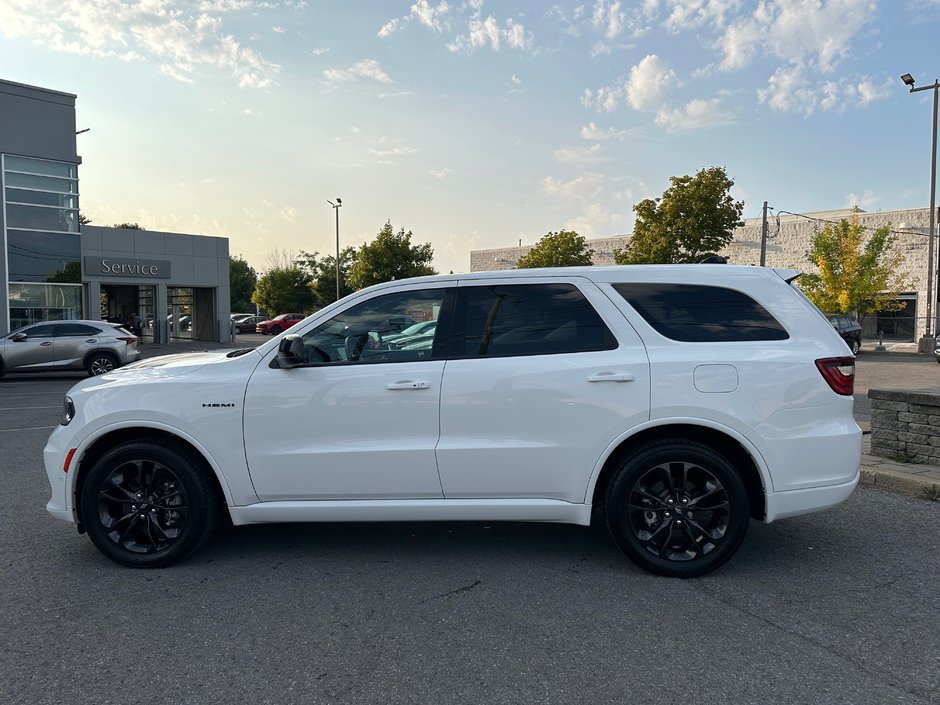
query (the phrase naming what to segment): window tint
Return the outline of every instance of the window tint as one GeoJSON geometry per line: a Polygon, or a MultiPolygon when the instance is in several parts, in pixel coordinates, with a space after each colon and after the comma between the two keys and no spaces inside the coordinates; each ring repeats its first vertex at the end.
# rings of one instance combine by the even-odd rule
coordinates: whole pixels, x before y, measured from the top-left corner
{"type": "Polygon", "coordinates": [[[101,330],[89,325],[73,323],[66,323],[57,325],[56,336],[96,336],[101,335],[101,330]]]}
{"type": "Polygon", "coordinates": [[[48,324],[43,324],[32,326],[21,331],[27,334],[27,336],[32,338],[43,337],[54,337],[55,324],[50,323],[48,324]]]}
{"type": "Polygon", "coordinates": [[[650,283],[632,284],[614,284],[613,288],[659,333],[674,340],[690,342],[704,342],[781,340],[789,337],[779,322],[758,303],[746,295],[736,290],[713,286],[650,283]]]}
{"type": "Polygon", "coordinates": [[[616,349],[617,342],[598,314],[575,285],[557,283],[484,286],[474,286],[459,289],[456,319],[463,330],[455,331],[455,356],[507,356],[583,352],[616,349]]]}
{"type": "Polygon", "coordinates": [[[434,344],[436,337],[443,339],[445,334],[437,325],[446,306],[448,288],[399,292],[376,297],[347,309],[303,336],[306,361],[313,364],[348,363],[402,362],[428,360],[435,356],[434,344]],[[404,330],[418,322],[427,323],[427,327],[418,335],[404,334],[404,330]]]}

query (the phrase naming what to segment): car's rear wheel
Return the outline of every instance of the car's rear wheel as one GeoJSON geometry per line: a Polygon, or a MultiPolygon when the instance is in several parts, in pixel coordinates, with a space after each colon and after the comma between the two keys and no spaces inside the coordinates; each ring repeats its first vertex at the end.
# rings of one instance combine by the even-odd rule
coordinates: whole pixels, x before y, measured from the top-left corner
{"type": "Polygon", "coordinates": [[[96,352],[89,356],[86,361],[85,366],[89,376],[96,376],[110,372],[118,366],[117,358],[110,352],[96,352]]]}
{"type": "Polygon", "coordinates": [[[860,340],[856,339],[853,339],[850,344],[850,348],[853,355],[858,354],[861,347],[860,340]]]}
{"type": "Polygon", "coordinates": [[[107,557],[126,566],[145,568],[163,567],[181,560],[199,547],[211,534],[218,522],[220,501],[214,483],[200,463],[188,453],[156,441],[136,441],[123,444],[109,451],[95,463],[83,485],[80,501],[82,521],[92,542],[107,557]]]}
{"type": "Polygon", "coordinates": [[[728,460],[717,452],[697,442],[675,439],[655,442],[628,456],[612,476],[605,499],[607,522],[614,540],[627,556],[644,569],[662,575],[686,578],[700,576],[720,566],[734,554],[746,535],[750,517],[747,493],[741,478],[728,460]]]}

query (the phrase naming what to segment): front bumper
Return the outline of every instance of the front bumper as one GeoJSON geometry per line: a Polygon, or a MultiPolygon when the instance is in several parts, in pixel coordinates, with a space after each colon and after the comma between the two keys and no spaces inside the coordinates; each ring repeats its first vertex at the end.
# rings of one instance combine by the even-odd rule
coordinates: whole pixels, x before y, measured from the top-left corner
{"type": "Polygon", "coordinates": [[[46,506],[47,511],[58,519],[74,523],[79,523],[70,495],[72,485],[71,480],[76,470],[77,462],[77,455],[72,458],[67,472],[64,471],[64,464],[72,445],[72,435],[68,427],[59,425],[52,433],[43,451],[44,464],[51,490],[51,496],[46,506]]]}

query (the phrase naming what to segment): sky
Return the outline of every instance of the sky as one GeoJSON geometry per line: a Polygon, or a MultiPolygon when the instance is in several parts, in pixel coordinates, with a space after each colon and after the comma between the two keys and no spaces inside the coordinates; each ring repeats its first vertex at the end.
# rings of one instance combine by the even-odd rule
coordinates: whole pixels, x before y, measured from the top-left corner
{"type": "Polygon", "coordinates": [[[384,0],[0,0],[0,78],[76,94],[77,139],[82,212],[100,226],[131,220],[146,229],[228,236],[231,250],[261,272],[287,254],[336,251],[334,210],[327,201],[340,197],[340,244],[355,247],[372,240],[386,222],[412,232],[414,243],[431,242],[438,271],[468,272],[470,251],[534,243],[550,231],[574,230],[588,239],[631,233],[636,202],[662,195],[670,178],[721,165],[735,182],[732,194],[745,202],[744,217],[758,217],[765,199],[776,210],[807,212],[857,206],[869,211],[925,207],[929,204],[932,90],[910,94],[898,77],[911,72],[920,87],[939,78],[940,0],[594,0],[581,2],[384,0]]]}

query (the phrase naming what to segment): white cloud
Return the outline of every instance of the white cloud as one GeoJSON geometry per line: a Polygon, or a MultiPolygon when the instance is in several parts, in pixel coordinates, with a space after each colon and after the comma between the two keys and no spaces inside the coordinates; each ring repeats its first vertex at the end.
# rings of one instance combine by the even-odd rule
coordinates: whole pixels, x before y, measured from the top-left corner
{"type": "Polygon", "coordinates": [[[723,52],[722,69],[741,69],[762,52],[795,64],[812,63],[824,72],[831,72],[846,53],[852,40],[873,15],[876,8],[875,0],[770,0],[759,4],[750,17],[741,18],[729,25],[717,45],[723,52]]]}
{"type": "Polygon", "coordinates": [[[383,149],[369,148],[369,153],[375,156],[386,157],[400,157],[409,155],[419,151],[415,148],[407,147],[389,147],[391,148],[383,149]]]}
{"type": "Polygon", "coordinates": [[[312,49],[311,48],[310,53],[315,56],[320,56],[330,51],[330,49],[326,47],[316,47],[312,49]]]}
{"type": "Polygon", "coordinates": [[[845,208],[852,208],[857,206],[863,210],[867,210],[875,207],[880,199],[870,190],[865,190],[861,196],[853,192],[846,195],[844,205],[845,208]]]}
{"type": "Polygon", "coordinates": [[[621,3],[617,0],[613,2],[608,2],[608,0],[595,0],[595,3],[592,16],[592,23],[595,28],[602,32],[605,39],[609,41],[618,37],[624,29],[625,21],[625,15],[621,10],[621,3]]]}
{"type": "Polygon", "coordinates": [[[734,117],[731,111],[722,106],[720,98],[709,100],[696,99],[689,102],[682,108],[672,109],[662,108],[655,117],[656,124],[670,132],[689,132],[734,123],[734,117]]]}
{"type": "Polygon", "coordinates": [[[884,85],[878,86],[866,79],[838,83],[834,81],[825,81],[815,84],[810,80],[808,69],[800,65],[780,67],[769,80],[766,88],[757,90],[759,102],[769,105],[772,109],[783,112],[797,112],[809,116],[818,108],[826,111],[841,112],[850,107],[864,107],[888,95],[888,88],[884,85]]]}
{"type": "Polygon", "coordinates": [[[667,0],[669,15],[664,24],[669,31],[675,32],[702,27],[709,24],[720,29],[725,25],[727,15],[740,8],[743,0],[667,0]]]}
{"type": "Polygon", "coordinates": [[[347,69],[328,69],[323,71],[323,83],[330,87],[340,83],[352,82],[362,78],[382,83],[394,83],[377,61],[373,59],[366,59],[356,63],[347,69]]]}
{"type": "Polygon", "coordinates": [[[581,128],[580,132],[580,136],[584,139],[595,141],[610,139],[621,141],[631,135],[632,131],[623,129],[619,130],[612,127],[602,128],[591,122],[581,128]]]}
{"type": "Polygon", "coordinates": [[[540,183],[541,192],[554,198],[572,198],[584,201],[596,199],[603,189],[605,178],[602,174],[591,172],[585,172],[574,179],[566,182],[551,176],[545,177],[540,183]]]}
{"type": "Polygon", "coordinates": [[[204,1],[198,5],[199,14],[194,14],[192,5],[184,0],[152,0],[136,3],[125,3],[118,0],[100,0],[94,3],[83,0],[3,0],[0,4],[0,34],[10,38],[23,38],[60,52],[126,60],[137,59],[155,63],[161,74],[189,83],[207,78],[213,70],[226,72],[233,76],[241,87],[265,87],[273,83],[281,68],[224,30],[222,14],[250,8],[263,9],[263,5],[245,0],[224,0],[204,1]]]}
{"type": "Polygon", "coordinates": [[[429,173],[436,178],[441,179],[446,177],[453,173],[453,170],[449,168],[444,168],[437,170],[431,170],[429,173]]]}
{"type": "Polygon", "coordinates": [[[582,149],[568,147],[559,149],[555,151],[554,156],[555,161],[562,164],[582,164],[609,161],[613,158],[604,154],[600,144],[595,144],[588,148],[582,149]]]}
{"type": "Polygon", "coordinates": [[[273,28],[272,26],[272,31],[279,34],[283,34],[287,31],[282,27],[278,26],[274,26],[273,28]]]}
{"type": "Polygon", "coordinates": [[[610,234],[616,228],[623,218],[622,214],[610,211],[603,203],[591,203],[585,205],[580,215],[565,222],[565,229],[572,230],[586,238],[601,237],[610,234]]]}
{"type": "Polygon", "coordinates": [[[625,87],[627,100],[635,110],[646,111],[652,111],[658,109],[662,104],[666,85],[675,78],[675,73],[656,54],[645,56],[636,66],[632,67],[625,87]]]}
{"type": "Polygon", "coordinates": [[[442,28],[441,23],[442,19],[446,16],[450,9],[449,4],[445,1],[440,2],[437,6],[433,6],[426,0],[416,0],[418,1],[410,7],[410,14],[416,18],[424,26],[435,31],[440,32],[442,28]]]}
{"type": "Polygon", "coordinates": [[[471,54],[475,49],[488,47],[495,51],[499,50],[503,41],[512,49],[523,50],[531,48],[535,42],[532,34],[526,32],[524,25],[516,22],[511,18],[507,19],[503,28],[492,14],[484,19],[481,14],[482,2],[470,2],[467,6],[474,11],[468,21],[468,34],[460,35],[447,45],[449,50],[455,53],[465,51],[471,54]]]}
{"type": "Polygon", "coordinates": [[[395,18],[384,24],[378,31],[377,36],[382,38],[386,38],[398,30],[401,25],[401,20],[395,18]]]}

